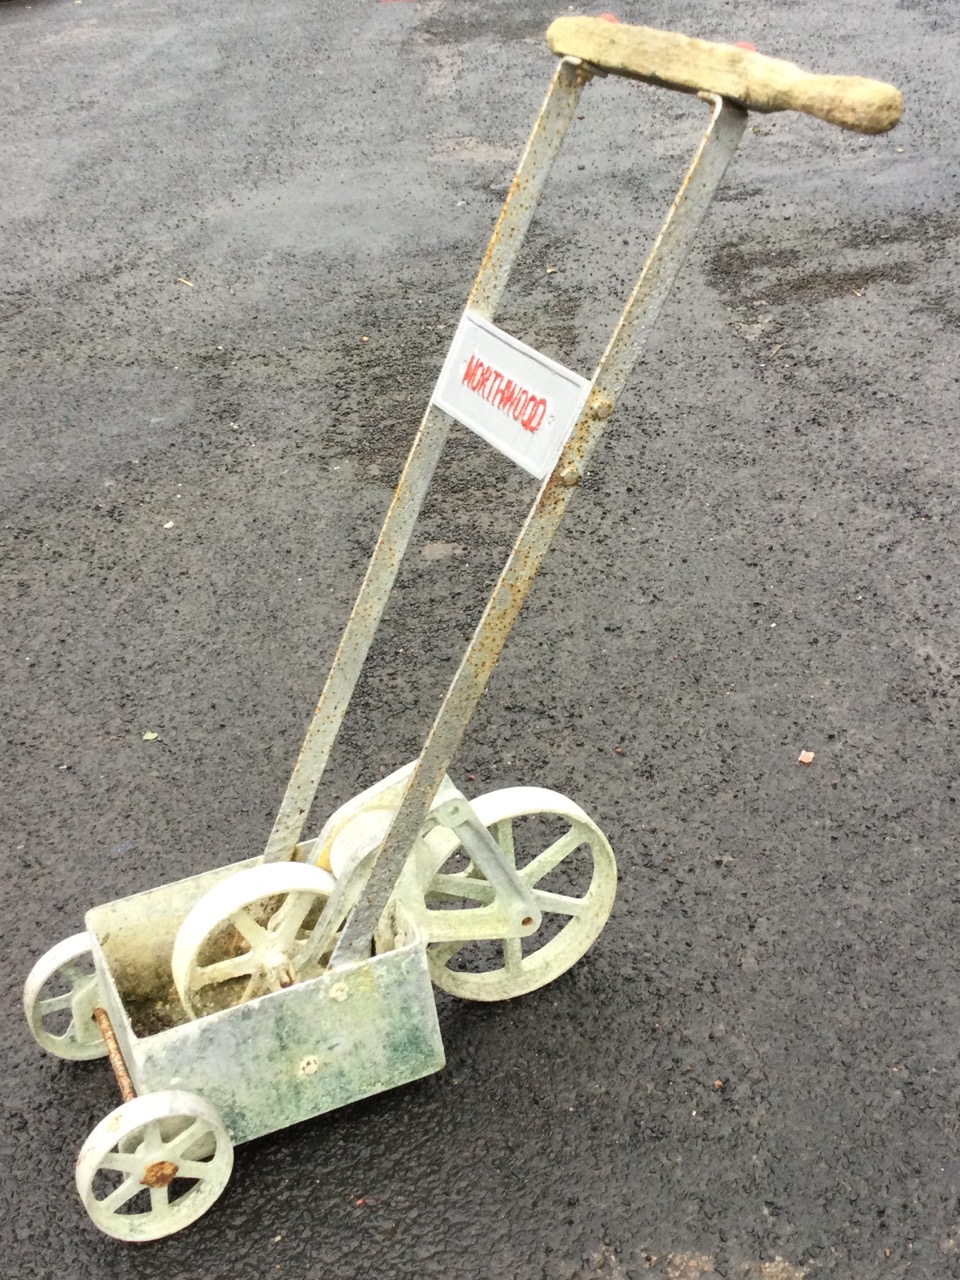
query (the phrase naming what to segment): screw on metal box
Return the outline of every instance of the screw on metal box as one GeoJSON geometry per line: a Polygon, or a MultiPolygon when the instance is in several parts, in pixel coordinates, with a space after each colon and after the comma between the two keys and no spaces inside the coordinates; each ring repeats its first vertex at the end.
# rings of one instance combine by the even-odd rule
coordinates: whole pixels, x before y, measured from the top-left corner
{"type": "Polygon", "coordinates": [[[214,1202],[230,1177],[234,1145],[436,1071],[444,1060],[432,987],[475,1001],[507,999],[535,990],[568,970],[596,940],[611,911],[617,882],[613,852],[599,827],[568,797],[534,786],[507,788],[468,800],[447,777],[452,758],[529,589],[739,141],[751,106],[764,111],[794,108],[863,132],[881,132],[895,125],[901,102],[893,87],[848,77],[819,77],[749,51],[592,19],[555,21],[546,38],[561,59],[519,164],[422,423],[410,451],[263,855],[93,908],[86,915],[86,931],[60,943],[36,963],[23,991],[28,1023],[40,1046],[63,1058],[109,1057],[125,1101],[83,1143],[75,1175],[81,1199],[98,1228],[122,1240],[153,1240],[190,1224],[214,1202]],[[597,73],[615,73],[699,94],[710,106],[709,126],[591,380],[563,367],[496,327],[494,317],[550,169],[586,84],[597,73]],[[541,485],[417,759],[338,808],[314,839],[301,841],[307,816],[453,421],[465,424],[537,478],[541,485]]]}

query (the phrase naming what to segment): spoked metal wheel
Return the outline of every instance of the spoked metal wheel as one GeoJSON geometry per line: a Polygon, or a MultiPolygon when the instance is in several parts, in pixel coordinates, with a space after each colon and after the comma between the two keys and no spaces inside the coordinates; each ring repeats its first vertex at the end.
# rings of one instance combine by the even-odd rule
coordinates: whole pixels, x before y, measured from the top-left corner
{"type": "Polygon", "coordinates": [[[195,1094],[172,1090],[140,1096],[122,1104],[94,1129],[80,1150],[75,1177],[80,1198],[96,1226],[107,1234],[125,1241],[149,1241],[172,1234],[198,1219],[218,1198],[229,1179],[233,1163],[233,1145],[215,1109],[195,1094]]]}
{"type": "Polygon", "coordinates": [[[193,1018],[216,1012],[294,983],[302,978],[310,933],[335,885],[334,877],[317,867],[297,863],[277,862],[241,870],[213,887],[194,905],[179,928],[172,955],[172,972],[177,990],[186,1012],[193,1018]]]}
{"type": "MultiPolygon", "coordinates": [[[[612,909],[617,883],[615,858],[603,833],[579,806],[559,793],[536,787],[516,787],[488,793],[471,802],[473,809],[533,893],[544,919],[537,932],[525,938],[500,939],[494,942],[446,942],[429,945],[427,953],[432,980],[439,988],[461,998],[488,1001],[510,998],[534,991],[562,974],[579,960],[599,935],[612,909]]],[[[446,828],[436,828],[425,837],[435,855],[437,872],[424,893],[428,907],[464,908],[492,902],[492,888],[462,853],[455,834],[446,828]]]]}
{"type": "Polygon", "coordinates": [[[85,931],[56,945],[37,961],[27,978],[24,989],[24,1009],[30,1029],[38,1043],[51,1054],[70,1060],[88,1060],[104,1056],[107,1050],[92,1014],[99,997],[98,981],[94,971],[90,937],[85,931]]]}

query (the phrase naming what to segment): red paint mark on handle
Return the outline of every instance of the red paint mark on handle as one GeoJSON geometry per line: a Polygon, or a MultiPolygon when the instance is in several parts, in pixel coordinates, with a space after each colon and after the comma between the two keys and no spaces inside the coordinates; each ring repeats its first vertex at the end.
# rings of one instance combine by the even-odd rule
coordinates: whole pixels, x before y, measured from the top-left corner
{"type": "Polygon", "coordinates": [[[617,24],[620,20],[613,14],[605,12],[598,15],[598,19],[617,24]]]}
{"type": "Polygon", "coordinates": [[[757,51],[756,47],[753,43],[746,41],[735,41],[735,47],[749,51],[757,51]]]}

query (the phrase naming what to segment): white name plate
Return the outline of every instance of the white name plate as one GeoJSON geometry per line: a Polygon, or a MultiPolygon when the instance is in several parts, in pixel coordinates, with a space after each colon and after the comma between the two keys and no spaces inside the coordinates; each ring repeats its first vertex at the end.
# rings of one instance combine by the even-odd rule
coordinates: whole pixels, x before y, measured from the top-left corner
{"type": "Polygon", "coordinates": [[[590,384],[586,379],[533,349],[467,309],[460,320],[432,397],[432,402],[540,480],[549,474],[585,402],[590,384]]]}

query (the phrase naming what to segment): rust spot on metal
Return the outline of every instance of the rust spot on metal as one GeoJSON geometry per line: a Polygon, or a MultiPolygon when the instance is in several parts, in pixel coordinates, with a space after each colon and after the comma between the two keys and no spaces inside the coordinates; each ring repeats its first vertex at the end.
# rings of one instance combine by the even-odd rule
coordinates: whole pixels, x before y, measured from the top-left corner
{"type": "Polygon", "coordinates": [[[168,1160],[157,1160],[147,1165],[144,1170],[140,1181],[141,1185],[152,1188],[160,1188],[169,1186],[177,1175],[180,1166],[168,1160]]]}

